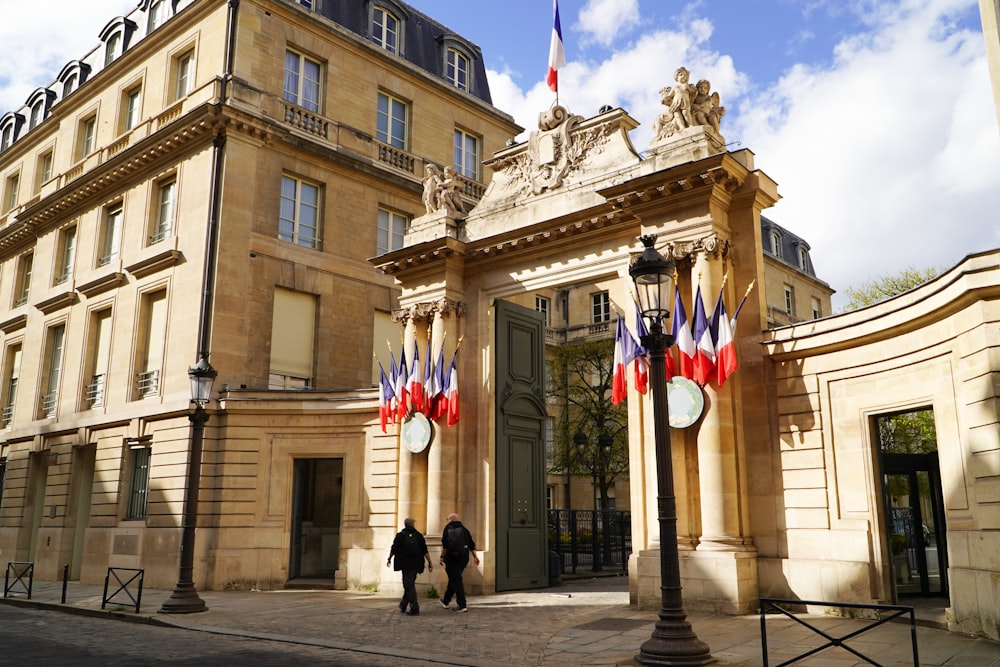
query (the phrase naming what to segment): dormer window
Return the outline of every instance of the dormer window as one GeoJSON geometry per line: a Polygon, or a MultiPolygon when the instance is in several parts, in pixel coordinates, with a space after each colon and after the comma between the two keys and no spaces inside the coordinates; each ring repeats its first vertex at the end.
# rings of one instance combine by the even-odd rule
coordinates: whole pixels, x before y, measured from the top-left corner
{"type": "Polygon", "coordinates": [[[783,257],[782,248],[782,238],[780,232],[773,230],[770,232],[772,254],[779,259],[783,257]]]}
{"type": "Polygon", "coordinates": [[[438,37],[443,55],[442,70],[443,78],[449,83],[459,89],[471,93],[473,86],[473,66],[482,56],[477,46],[452,33],[447,33],[438,37]]]}
{"type": "Polygon", "coordinates": [[[371,41],[383,49],[394,54],[399,54],[403,50],[401,41],[402,29],[406,18],[405,9],[391,2],[385,1],[372,7],[371,14],[371,41]]]}
{"type": "Polygon", "coordinates": [[[447,52],[445,78],[453,85],[461,90],[465,91],[469,91],[469,59],[463,54],[455,49],[448,48],[447,52]]]}
{"type": "Polygon", "coordinates": [[[55,93],[43,88],[39,88],[29,97],[26,103],[29,109],[29,131],[39,125],[47,117],[51,104],[55,97],[55,93]]]}
{"type": "Polygon", "coordinates": [[[108,66],[128,49],[130,39],[137,27],[134,22],[124,17],[117,17],[107,24],[100,34],[100,38],[104,44],[104,67],[108,66]]]}
{"type": "Polygon", "coordinates": [[[8,149],[17,140],[25,119],[23,115],[13,112],[7,112],[0,120],[0,151],[8,149]]]}
{"type": "Polygon", "coordinates": [[[798,248],[798,260],[799,268],[803,271],[808,272],[809,266],[808,256],[808,252],[806,248],[800,245],[798,248]]]}
{"type": "Polygon", "coordinates": [[[90,66],[77,60],[74,60],[67,64],[60,73],[57,80],[62,83],[62,100],[78,88],[86,81],[91,69],[90,66]]]}
{"type": "Polygon", "coordinates": [[[29,130],[34,128],[42,122],[44,110],[44,102],[39,99],[31,108],[29,123],[29,130]]]}
{"type": "Polygon", "coordinates": [[[150,5],[148,11],[148,24],[147,32],[151,32],[160,26],[169,18],[170,4],[167,0],[154,0],[150,5]]]}

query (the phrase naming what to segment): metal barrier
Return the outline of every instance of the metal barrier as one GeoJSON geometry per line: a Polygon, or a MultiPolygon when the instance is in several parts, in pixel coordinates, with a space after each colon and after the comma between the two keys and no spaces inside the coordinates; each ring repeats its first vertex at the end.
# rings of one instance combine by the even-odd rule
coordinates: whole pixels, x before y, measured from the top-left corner
{"type": "Polygon", "coordinates": [[[109,567],[105,580],[101,608],[105,609],[106,603],[110,602],[122,604],[114,599],[119,593],[123,593],[134,607],[135,613],[139,613],[144,575],[144,569],[120,568],[109,567]],[[109,584],[112,577],[113,577],[118,587],[109,597],[108,593],[109,584]],[[136,581],[138,579],[138,591],[134,596],[128,588],[129,585],[136,581]],[[122,577],[118,575],[120,571],[124,573],[130,572],[134,574],[123,581],[122,577]]]}
{"type": "Polygon", "coordinates": [[[913,666],[919,665],[915,617],[913,606],[893,605],[883,605],[765,598],[760,598],[760,618],[763,667],[770,667],[768,661],[765,617],[769,609],[784,615],[826,639],[827,643],[779,664],[775,667],[782,667],[816,654],[830,647],[840,647],[872,665],[880,665],[872,659],[847,645],[846,641],[908,613],[910,618],[910,626],[913,666]],[[787,607],[797,607],[808,605],[853,609],[867,609],[879,612],[891,612],[887,617],[873,620],[869,625],[840,637],[833,637],[822,630],[795,616],[780,605],[787,607]]]}
{"type": "Polygon", "coordinates": [[[5,575],[4,592],[4,598],[8,597],[12,593],[26,593],[28,599],[31,599],[34,562],[8,562],[5,575]],[[20,591],[13,590],[18,586],[22,587],[20,591]],[[11,576],[12,572],[15,576],[13,581],[11,581],[11,576]],[[27,576],[27,585],[24,581],[25,576],[27,576]]]}
{"type": "Polygon", "coordinates": [[[610,570],[626,571],[631,550],[631,521],[629,512],[610,510],[603,511],[583,510],[548,510],[549,549],[557,554],[561,573],[571,572],[575,574],[579,566],[593,571],[610,570]]]}

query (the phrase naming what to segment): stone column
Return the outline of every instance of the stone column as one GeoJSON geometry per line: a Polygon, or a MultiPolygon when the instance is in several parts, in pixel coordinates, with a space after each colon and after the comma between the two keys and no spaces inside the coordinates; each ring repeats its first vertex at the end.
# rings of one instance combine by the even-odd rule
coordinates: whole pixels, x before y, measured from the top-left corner
{"type": "MultiPolygon", "coordinates": [[[[457,449],[457,430],[446,427],[446,419],[442,418],[433,423],[434,436],[426,455],[427,475],[427,497],[426,530],[431,542],[438,546],[447,514],[458,510],[457,503],[458,454],[457,449]]],[[[448,299],[441,299],[433,308],[433,321],[431,327],[432,354],[435,360],[442,359],[446,372],[459,337],[458,328],[459,304],[448,299]]]]}

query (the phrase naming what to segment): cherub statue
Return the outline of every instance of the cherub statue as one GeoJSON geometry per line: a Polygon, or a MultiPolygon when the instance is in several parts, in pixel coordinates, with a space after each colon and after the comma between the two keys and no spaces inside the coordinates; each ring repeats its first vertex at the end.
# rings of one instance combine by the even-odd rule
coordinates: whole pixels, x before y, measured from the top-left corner
{"type": "Polygon", "coordinates": [[[427,214],[435,212],[440,208],[439,199],[441,180],[442,180],[440,169],[434,164],[428,163],[425,168],[425,177],[423,181],[423,200],[427,214]]]}
{"type": "Polygon", "coordinates": [[[676,84],[670,87],[661,88],[660,92],[662,104],[668,108],[655,119],[653,127],[655,137],[659,139],[670,136],[679,131],[692,125],[692,100],[696,93],[695,87],[689,83],[690,72],[684,67],[680,67],[675,72],[676,84]]]}
{"type": "Polygon", "coordinates": [[[463,187],[462,182],[453,166],[445,166],[443,178],[440,182],[440,186],[438,198],[439,208],[444,207],[449,214],[465,212],[465,207],[460,194],[463,187]]]}
{"type": "Polygon", "coordinates": [[[720,134],[720,121],[725,112],[725,108],[719,105],[720,98],[717,92],[710,92],[711,86],[709,80],[703,79],[696,82],[696,94],[692,101],[692,111],[694,123],[711,127],[716,134],[720,134]]]}

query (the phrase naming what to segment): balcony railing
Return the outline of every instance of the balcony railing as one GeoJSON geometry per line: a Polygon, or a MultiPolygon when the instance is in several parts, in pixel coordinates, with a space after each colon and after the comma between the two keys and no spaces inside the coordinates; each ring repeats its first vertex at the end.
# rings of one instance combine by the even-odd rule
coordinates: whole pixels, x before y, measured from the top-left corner
{"type": "Polygon", "coordinates": [[[41,412],[43,417],[47,418],[55,415],[58,398],[58,391],[52,391],[41,396],[41,412]]]}
{"type": "Polygon", "coordinates": [[[0,421],[2,421],[2,425],[5,427],[9,426],[13,420],[14,405],[12,401],[11,404],[4,406],[0,411],[0,421]]]}
{"type": "Polygon", "coordinates": [[[311,134],[324,138],[328,138],[329,125],[329,121],[317,114],[308,110],[293,104],[285,102],[284,107],[284,118],[286,123],[296,128],[311,134]]]}
{"type": "Polygon", "coordinates": [[[159,392],[160,369],[153,369],[136,374],[136,383],[138,394],[142,397],[153,395],[159,392]]]}
{"type": "Polygon", "coordinates": [[[86,386],[85,400],[91,409],[103,406],[104,391],[105,383],[105,378],[104,374],[98,374],[93,376],[93,381],[86,386]]]}

